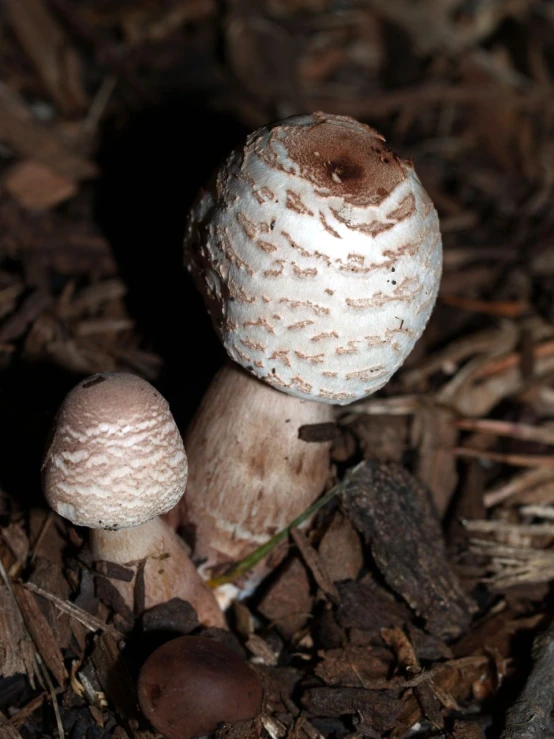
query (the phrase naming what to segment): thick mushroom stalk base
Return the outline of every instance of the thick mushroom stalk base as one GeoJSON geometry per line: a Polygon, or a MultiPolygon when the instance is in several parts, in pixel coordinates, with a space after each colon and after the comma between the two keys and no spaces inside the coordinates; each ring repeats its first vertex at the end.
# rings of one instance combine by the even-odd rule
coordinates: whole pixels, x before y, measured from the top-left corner
{"type": "MultiPolygon", "coordinates": [[[[332,406],[286,395],[251,376],[233,363],[228,362],[212,381],[188,430],[185,439],[189,464],[187,491],[180,505],[167,515],[173,525],[185,524],[193,534],[195,561],[204,561],[201,571],[207,575],[212,568],[242,559],[288,524],[314,502],[323,490],[328,475],[330,442],[307,442],[299,438],[299,427],[332,422],[334,417],[332,406]]],[[[256,568],[240,587],[249,592],[267,573],[272,566],[266,561],[256,568]]]]}
{"type": "Polygon", "coordinates": [[[90,533],[90,544],[94,560],[113,562],[134,570],[135,574],[132,581],[111,580],[130,609],[134,611],[134,599],[136,576],[139,566],[145,563],[143,568],[145,600],[144,605],[146,609],[174,598],[180,598],[191,603],[195,609],[201,624],[226,628],[224,616],[211,590],[207,587],[189,558],[181,540],[160,518],[155,518],[144,524],[136,527],[115,530],[93,529],[90,533]]]}

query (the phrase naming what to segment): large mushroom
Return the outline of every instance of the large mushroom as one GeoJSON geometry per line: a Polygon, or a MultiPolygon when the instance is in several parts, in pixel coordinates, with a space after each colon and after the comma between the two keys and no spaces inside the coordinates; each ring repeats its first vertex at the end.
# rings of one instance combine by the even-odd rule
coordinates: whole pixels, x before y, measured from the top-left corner
{"type": "Polygon", "coordinates": [[[214,325],[230,357],[258,380],[229,365],[213,381],[186,436],[190,467],[189,487],[181,510],[196,533],[194,555],[206,559],[209,566],[240,557],[302,511],[320,494],[327,471],[327,444],[310,444],[298,438],[299,425],[327,422],[332,418],[331,404],[349,404],[384,386],[404,361],[426,326],[437,296],[442,264],[441,239],[437,214],[412,165],[396,156],[375,130],[349,117],[317,113],[288,119],[253,132],[243,148],[232,153],[190,213],[185,240],[185,261],[205,299],[214,325]]]}
{"type": "Polygon", "coordinates": [[[144,606],[148,608],[175,597],[189,601],[197,611],[200,621],[207,625],[224,626],[224,618],[211,592],[198,574],[180,539],[158,516],[173,507],[183,495],[187,480],[187,459],[182,440],[167,402],[159,392],[146,381],[132,374],[105,372],[86,378],[67,395],[57,415],[43,465],[43,485],[46,498],[54,510],[77,525],[90,528],[90,546],[94,560],[118,563],[134,569],[135,577],[131,582],[113,579],[128,607],[133,608],[136,573],[140,566],[144,577],[144,606]]]}

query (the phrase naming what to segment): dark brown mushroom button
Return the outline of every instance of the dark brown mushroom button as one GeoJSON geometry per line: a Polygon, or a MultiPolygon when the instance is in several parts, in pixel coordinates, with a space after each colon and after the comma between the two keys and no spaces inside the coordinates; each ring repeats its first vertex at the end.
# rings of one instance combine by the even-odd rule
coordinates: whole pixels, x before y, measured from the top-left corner
{"type": "Polygon", "coordinates": [[[230,723],[253,718],[261,712],[262,688],[258,676],[237,654],[225,645],[210,639],[192,636],[183,636],[167,643],[151,654],[142,667],[138,682],[138,696],[142,711],[154,727],[168,739],[188,739],[213,733],[221,723],[230,723]]]}

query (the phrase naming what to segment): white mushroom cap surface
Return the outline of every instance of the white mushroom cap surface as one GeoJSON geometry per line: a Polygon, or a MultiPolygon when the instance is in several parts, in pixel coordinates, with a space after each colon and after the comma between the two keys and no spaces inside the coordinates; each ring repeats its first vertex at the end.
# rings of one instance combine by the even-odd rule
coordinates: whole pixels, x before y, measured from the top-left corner
{"type": "Polygon", "coordinates": [[[185,240],[185,261],[206,299],[210,315],[230,357],[258,377],[292,396],[345,405],[380,389],[402,364],[426,325],[436,299],[441,274],[442,254],[438,217],[410,162],[404,162],[391,152],[378,132],[348,117],[317,113],[285,120],[252,133],[242,150],[234,152],[217,174],[212,186],[200,197],[189,218],[185,240]]]}
{"type": "Polygon", "coordinates": [[[116,529],[139,525],[172,508],[183,495],[186,485],[188,468],[183,442],[167,402],[159,392],[146,381],[132,374],[107,372],[95,375],[80,382],[66,397],[58,413],[51,442],[46,454],[43,467],[43,488],[50,506],[60,515],[81,526],[116,529]]]}

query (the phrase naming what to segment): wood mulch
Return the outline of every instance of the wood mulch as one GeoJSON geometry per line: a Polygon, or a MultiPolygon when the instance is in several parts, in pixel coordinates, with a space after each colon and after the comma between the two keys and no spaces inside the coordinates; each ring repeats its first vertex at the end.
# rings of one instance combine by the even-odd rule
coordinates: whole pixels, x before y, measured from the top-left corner
{"type": "Polygon", "coordinates": [[[108,579],[126,574],[93,566],[85,535],[48,510],[40,492],[40,460],[50,424],[65,393],[83,376],[102,370],[132,370],[155,384],[168,399],[183,430],[223,356],[200,300],[182,267],[181,240],[187,209],[215,166],[248,131],[273,119],[318,109],[355,116],[380,129],[396,152],[413,161],[439,212],[444,239],[444,273],[437,307],[426,331],[404,367],[380,393],[338,411],[333,443],[330,486],[344,479],[340,493],[319,512],[310,531],[290,531],[288,556],[252,599],[236,604],[229,613],[230,633],[217,634],[250,660],[265,682],[264,712],[253,722],[219,729],[218,736],[275,739],[414,737],[534,739],[554,737],[553,709],[554,451],[554,6],[547,0],[159,0],[3,0],[0,11],[0,738],[134,739],[156,736],[136,708],[135,681],[138,668],[163,635],[199,632],[189,604],[177,600],[138,615],[122,611],[108,579]],[[201,352],[190,337],[205,333],[201,352]]]}

